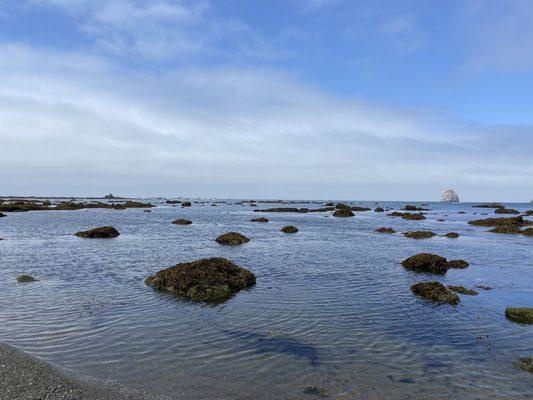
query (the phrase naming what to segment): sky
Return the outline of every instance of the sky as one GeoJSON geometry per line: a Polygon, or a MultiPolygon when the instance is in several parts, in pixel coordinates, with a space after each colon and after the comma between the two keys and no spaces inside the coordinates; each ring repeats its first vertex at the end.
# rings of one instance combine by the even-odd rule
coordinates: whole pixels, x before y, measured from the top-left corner
{"type": "Polygon", "coordinates": [[[533,192],[533,0],[454,0],[438,1],[408,0],[99,0],[0,0],[0,195],[104,195],[189,197],[378,200],[439,200],[443,189],[454,188],[463,201],[531,201],[533,192]]]}

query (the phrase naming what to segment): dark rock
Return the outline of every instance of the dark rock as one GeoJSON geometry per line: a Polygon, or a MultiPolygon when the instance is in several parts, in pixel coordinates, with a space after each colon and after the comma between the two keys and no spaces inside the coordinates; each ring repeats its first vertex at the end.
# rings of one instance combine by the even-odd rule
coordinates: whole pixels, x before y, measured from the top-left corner
{"type": "Polygon", "coordinates": [[[306,213],[310,211],[306,208],[285,207],[275,207],[277,208],[261,209],[257,209],[253,211],[256,212],[273,212],[286,213],[284,212],[291,213],[306,213]]]}
{"type": "Polygon", "coordinates": [[[445,222],[445,219],[437,219],[438,222],[445,222]]]}
{"type": "Polygon", "coordinates": [[[167,269],[162,270],[153,276],[148,277],[145,281],[145,283],[155,289],[168,292],[189,298],[195,301],[214,302],[219,302],[225,300],[235,293],[243,289],[253,286],[256,282],[256,278],[252,272],[236,265],[224,258],[212,258],[199,260],[189,263],[181,263],[167,269]]]}
{"type": "Polygon", "coordinates": [[[498,203],[487,203],[483,204],[474,205],[471,207],[480,208],[497,208],[495,209],[505,208],[502,204],[498,203]]]}
{"type": "Polygon", "coordinates": [[[477,285],[474,287],[487,291],[492,290],[493,288],[489,286],[483,285],[477,285]]]}
{"type": "Polygon", "coordinates": [[[397,232],[394,229],[386,227],[382,227],[377,229],[374,231],[381,233],[393,234],[397,232]]]}
{"type": "Polygon", "coordinates": [[[468,267],[469,265],[469,263],[467,261],[459,259],[454,259],[456,260],[451,260],[448,262],[448,266],[449,268],[458,269],[464,269],[468,267]]]}
{"type": "Polygon", "coordinates": [[[6,217],[6,215],[0,212],[0,218],[5,217],[6,217]]]}
{"type": "Polygon", "coordinates": [[[216,238],[216,242],[223,245],[238,245],[243,244],[249,242],[249,239],[245,236],[239,233],[235,232],[230,232],[223,234],[216,238]]]}
{"type": "Polygon", "coordinates": [[[502,218],[489,218],[477,220],[469,221],[468,224],[476,226],[490,226],[497,227],[495,226],[515,225],[520,226],[529,224],[527,220],[526,222],[521,215],[516,217],[502,218]]]}
{"type": "Polygon", "coordinates": [[[422,214],[418,214],[404,213],[402,216],[403,219],[410,220],[424,220],[427,218],[422,214]]]}
{"type": "Polygon", "coordinates": [[[191,202],[187,201],[185,201],[181,203],[182,207],[191,207],[191,202]]]}
{"type": "Polygon", "coordinates": [[[37,281],[38,280],[33,277],[28,275],[21,275],[17,277],[17,282],[24,283],[28,283],[37,281]]]}
{"type": "Polygon", "coordinates": [[[533,373],[533,357],[523,357],[519,359],[517,363],[517,367],[527,372],[533,373]]]}
{"type": "Polygon", "coordinates": [[[288,234],[297,233],[299,230],[295,226],[289,225],[282,228],[281,231],[288,234]]]}
{"type": "Polygon", "coordinates": [[[168,204],[178,204],[182,202],[178,200],[177,200],[166,200],[165,203],[168,204]]]}
{"type": "Polygon", "coordinates": [[[149,203],[145,203],[134,201],[129,200],[119,205],[120,206],[126,208],[150,208],[155,207],[153,204],[149,203]]]}
{"type": "Polygon", "coordinates": [[[497,208],[495,211],[495,213],[500,214],[519,214],[521,213],[517,210],[513,209],[501,208],[497,208]]]}
{"type": "Polygon", "coordinates": [[[489,232],[503,234],[521,234],[522,232],[519,227],[518,225],[505,225],[501,226],[498,226],[490,230],[489,231],[489,232]]]}
{"type": "Polygon", "coordinates": [[[192,224],[192,221],[185,219],[177,219],[173,221],[172,220],[172,224],[179,225],[188,225],[192,224]]]}
{"type": "Polygon", "coordinates": [[[337,209],[333,214],[334,217],[352,217],[356,215],[350,210],[348,209],[337,209]]]}
{"type": "Polygon", "coordinates": [[[427,253],[420,253],[415,255],[408,258],[401,263],[404,268],[417,272],[423,272],[435,274],[440,275],[444,275],[449,268],[448,262],[445,258],[435,254],[427,253]]]}
{"type": "Polygon", "coordinates": [[[351,210],[357,212],[362,212],[371,211],[371,208],[357,206],[353,206],[352,208],[351,206],[351,210]]]}
{"type": "Polygon", "coordinates": [[[344,209],[349,210],[351,207],[343,203],[338,203],[335,205],[335,209],[342,210],[344,209]]]}
{"type": "Polygon", "coordinates": [[[525,324],[533,324],[533,308],[520,307],[522,308],[506,308],[505,312],[506,318],[514,322],[525,324]]]}
{"type": "Polygon", "coordinates": [[[396,211],[394,211],[392,212],[386,215],[396,217],[401,217],[405,214],[404,213],[396,211]]]}
{"type": "Polygon", "coordinates": [[[334,207],[335,205],[334,203],[330,202],[327,203],[323,205],[326,207],[334,207]]]}
{"type": "Polygon", "coordinates": [[[444,236],[448,238],[454,238],[454,239],[459,237],[460,235],[458,233],[454,232],[450,232],[444,235],[444,236]]]}
{"type": "Polygon", "coordinates": [[[261,218],[256,218],[249,220],[252,222],[256,222],[265,223],[269,222],[269,219],[268,219],[264,217],[259,217],[261,218]]]}
{"type": "Polygon", "coordinates": [[[429,231],[414,231],[410,232],[404,232],[403,235],[408,238],[419,239],[427,239],[435,236],[437,235],[433,232],[429,231]]]}
{"type": "Polygon", "coordinates": [[[447,288],[454,292],[466,295],[470,295],[473,296],[478,295],[478,292],[474,290],[468,289],[462,286],[460,286],[448,285],[447,288]]]}
{"type": "Polygon", "coordinates": [[[152,212],[150,211],[152,210],[146,209],[144,210],[143,211],[143,212],[148,213],[152,212]]]}
{"type": "Polygon", "coordinates": [[[115,197],[113,194],[109,193],[108,195],[104,196],[104,199],[114,199],[115,197]]]}
{"type": "Polygon", "coordinates": [[[466,214],[466,212],[464,211],[459,211],[458,214],[466,214]]]}
{"type": "Polygon", "coordinates": [[[433,282],[423,282],[415,284],[411,286],[411,291],[416,295],[425,299],[437,302],[450,304],[453,305],[457,305],[460,300],[458,296],[440,283],[435,281],[433,282]]]}
{"type": "Polygon", "coordinates": [[[383,212],[385,211],[382,207],[378,207],[373,210],[376,212],[383,212]]]}
{"type": "Polygon", "coordinates": [[[407,211],[428,211],[428,209],[422,207],[418,207],[415,205],[411,205],[407,204],[409,205],[405,205],[403,209],[402,207],[402,210],[407,211]]]}
{"type": "Polygon", "coordinates": [[[113,227],[109,226],[103,226],[105,227],[100,227],[85,231],[76,232],[75,236],[86,238],[113,238],[119,236],[120,233],[113,227]]]}

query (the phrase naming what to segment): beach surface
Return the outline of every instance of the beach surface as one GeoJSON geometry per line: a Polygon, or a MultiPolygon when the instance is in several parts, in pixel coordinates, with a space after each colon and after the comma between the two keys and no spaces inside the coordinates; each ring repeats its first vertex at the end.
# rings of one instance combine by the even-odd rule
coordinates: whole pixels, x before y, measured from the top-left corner
{"type": "Polygon", "coordinates": [[[0,341],[0,400],[80,400],[127,400],[148,399],[144,395],[133,393],[127,393],[123,390],[109,383],[103,383],[99,381],[84,381],[72,378],[54,367],[38,359],[20,351],[0,341]]]}

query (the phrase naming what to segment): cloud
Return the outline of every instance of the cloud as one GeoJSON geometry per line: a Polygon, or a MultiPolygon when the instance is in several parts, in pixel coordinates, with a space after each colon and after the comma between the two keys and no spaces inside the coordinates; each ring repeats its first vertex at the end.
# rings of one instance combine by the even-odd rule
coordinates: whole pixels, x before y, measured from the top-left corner
{"type": "Polygon", "coordinates": [[[66,53],[23,46],[0,45],[0,75],[11,77],[0,85],[0,177],[10,191],[18,192],[74,190],[79,194],[95,194],[89,190],[109,191],[107,185],[114,185],[130,195],[173,194],[176,186],[186,194],[310,197],[327,189],[322,197],[354,197],[364,186],[370,195],[380,193],[371,187],[398,187],[401,183],[407,191],[432,181],[437,196],[441,185],[465,186],[489,182],[508,182],[511,175],[516,185],[527,185],[533,169],[529,161],[532,129],[528,126],[518,130],[457,125],[422,113],[391,109],[354,100],[333,97],[302,83],[297,76],[270,69],[192,68],[170,69],[151,73],[128,70],[96,55],[66,53]],[[78,188],[80,180],[88,184],[78,188]]]}

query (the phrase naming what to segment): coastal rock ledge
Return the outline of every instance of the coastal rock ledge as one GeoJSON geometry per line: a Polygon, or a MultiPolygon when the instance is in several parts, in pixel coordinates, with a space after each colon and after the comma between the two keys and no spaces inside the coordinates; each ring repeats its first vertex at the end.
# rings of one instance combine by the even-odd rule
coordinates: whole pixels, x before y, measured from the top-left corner
{"type": "Polygon", "coordinates": [[[451,189],[443,190],[441,202],[460,202],[458,194],[453,190],[451,189]]]}
{"type": "Polygon", "coordinates": [[[219,302],[225,300],[235,293],[243,289],[253,286],[256,282],[256,278],[254,274],[248,270],[238,266],[225,258],[211,258],[207,259],[202,259],[188,263],[180,263],[170,268],[159,271],[154,275],[149,277],[144,281],[147,285],[157,290],[164,291],[189,298],[195,301],[210,302],[219,302]]]}

